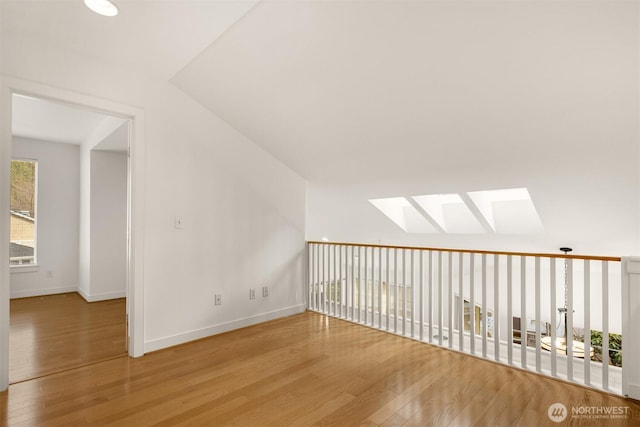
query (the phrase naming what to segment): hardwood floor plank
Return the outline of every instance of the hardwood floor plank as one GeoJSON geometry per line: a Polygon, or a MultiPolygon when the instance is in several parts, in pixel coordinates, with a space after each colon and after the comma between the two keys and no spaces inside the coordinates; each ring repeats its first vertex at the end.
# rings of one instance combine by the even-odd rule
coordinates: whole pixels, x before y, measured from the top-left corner
{"type": "Polygon", "coordinates": [[[10,382],[14,383],[58,372],[126,354],[125,348],[126,320],[124,299],[87,303],[77,292],[36,297],[10,300],[10,382]]]}
{"type": "MultiPolygon", "coordinates": [[[[11,385],[9,391],[0,394],[0,426],[145,426],[149,425],[168,426],[310,426],[435,426],[452,425],[508,426],[553,425],[546,414],[550,404],[560,402],[568,406],[624,406],[630,409],[630,419],[615,421],[614,425],[638,425],[640,421],[639,403],[467,356],[318,314],[307,312],[148,354],[138,359],[122,357],[11,385]]],[[[570,419],[568,425],[584,425],[570,419]]],[[[592,420],[582,420],[593,426],[592,420]]]]}

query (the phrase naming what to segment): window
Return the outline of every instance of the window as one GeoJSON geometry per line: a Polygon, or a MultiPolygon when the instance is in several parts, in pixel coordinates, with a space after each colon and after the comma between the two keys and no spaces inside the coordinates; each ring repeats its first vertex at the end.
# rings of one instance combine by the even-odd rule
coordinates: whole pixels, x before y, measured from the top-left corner
{"type": "Polygon", "coordinates": [[[10,220],[10,266],[36,265],[36,211],[37,189],[37,162],[30,160],[11,160],[10,220]]]}
{"type": "MultiPolygon", "coordinates": [[[[475,304],[474,306],[474,310],[471,309],[471,305],[469,300],[465,299],[463,300],[464,308],[463,317],[464,327],[464,331],[469,332],[471,331],[471,318],[473,315],[474,321],[474,331],[475,335],[482,335],[483,324],[486,320],[487,326],[487,338],[494,338],[494,319],[492,310],[488,309],[485,317],[483,314],[481,305],[475,304]]],[[[454,314],[457,328],[459,329],[459,322],[460,300],[458,295],[455,295],[455,301],[454,314]]]]}

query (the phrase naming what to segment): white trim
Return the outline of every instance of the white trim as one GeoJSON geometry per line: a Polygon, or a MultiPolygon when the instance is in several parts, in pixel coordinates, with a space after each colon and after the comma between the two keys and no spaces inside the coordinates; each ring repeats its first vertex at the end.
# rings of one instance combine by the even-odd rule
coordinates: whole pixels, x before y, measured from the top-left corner
{"type": "Polygon", "coordinates": [[[15,274],[34,273],[38,272],[40,270],[40,266],[37,264],[24,264],[22,265],[10,265],[10,274],[15,274]]]}
{"type": "Polygon", "coordinates": [[[149,341],[145,343],[145,352],[150,352],[170,347],[237,329],[265,322],[271,320],[301,313],[306,310],[306,304],[300,304],[273,311],[239,319],[222,323],[167,337],[149,341]]]}
{"type": "MultiPolygon", "coordinates": [[[[144,259],[145,165],[144,110],[102,98],[45,85],[0,74],[0,147],[0,239],[8,254],[9,231],[9,162],[11,158],[11,100],[13,92],[44,99],[49,99],[125,118],[132,119],[130,146],[130,209],[131,220],[129,224],[130,248],[127,296],[130,344],[129,355],[135,358],[144,355],[144,282],[143,263],[144,259]],[[6,163],[7,167],[1,167],[6,163]]],[[[6,390],[9,382],[9,350],[8,346],[10,278],[9,259],[0,261],[0,391],[6,390]]]]}
{"type": "MultiPolygon", "coordinates": [[[[10,165],[12,145],[11,140],[11,91],[4,78],[0,74],[0,167],[0,204],[0,244],[5,249],[0,253],[9,254],[10,228],[10,215],[9,211],[10,203],[9,191],[10,185],[10,165]]],[[[0,392],[6,390],[9,384],[9,317],[10,275],[9,258],[5,256],[0,259],[0,392]]]]}
{"type": "Polygon", "coordinates": [[[73,292],[77,292],[77,286],[69,286],[71,287],[55,288],[49,288],[20,291],[10,292],[10,299],[24,298],[40,296],[49,295],[68,293],[73,292]]]}
{"type": "Polygon", "coordinates": [[[624,395],[636,399],[640,399],[640,332],[637,327],[640,320],[640,257],[622,257],[622,325],[623,347],[623,364],[622,391],[624,395]]]}
{"type": "Polygon", "coordinates": [[[126,298],[126,292],[124,291],[113,292],[98,294],[88,295],[83,289],[77,288],[76,291],[85,301],[90,303],[93,302],[103,301],[122,298],[126,298]]]}
{"type": "Polygon", "coordinates": [[[130,357],[139,357],[144,355],[144,249],[145,211],[146,146],[144,135],[144,117],[143,110],[135,109],[136,113],[131,115],[130,138],[128,167],[129,171],[129,208],[127,225],[129,239],[128,243],[129,267],[127,282],[127,304],[128,336],[130,340],[128,347],[130,357]]]}

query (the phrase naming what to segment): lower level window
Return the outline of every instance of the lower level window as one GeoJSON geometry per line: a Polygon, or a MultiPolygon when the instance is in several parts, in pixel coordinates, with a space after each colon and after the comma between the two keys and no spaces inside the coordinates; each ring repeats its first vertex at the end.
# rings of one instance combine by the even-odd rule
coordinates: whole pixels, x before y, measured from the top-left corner
{"type": "Polygon", "coordinates": [[[37,189],[37,162],[30,160],[11,160],[10,223],[10,266],[31,265],[36,264],[36,211],[37,189]]]}

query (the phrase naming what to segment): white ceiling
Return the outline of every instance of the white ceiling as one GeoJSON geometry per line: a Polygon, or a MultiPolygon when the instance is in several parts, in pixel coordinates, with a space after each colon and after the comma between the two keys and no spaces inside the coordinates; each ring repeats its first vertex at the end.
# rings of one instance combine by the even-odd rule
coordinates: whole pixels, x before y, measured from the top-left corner
{"type": "MultiPolygon", "coordinates": [[[[365,1],[297,2],[263,1],[171,79],[176,85],[309,180],[308,238],[318,239],[402,241],[408,237],[368,203],[367,199],[527,187],[545,230],[528,241],[535,249],[551,251],[564,242],[579,242],[586,251],[612,250],[600,242],[610,241],[617,252],[626,238],[636,250],[637,231],[638,153],[638,4],[633,2],[501,2],[365,1]]],[[[450,236],[419,241],[452,246],[450,236]]],[[[480,244],[504,247],[505,242],[485,242],[480,244]]]]}
{"type": "Polygon", "coordinates": [[[117,152],[127,152],[129,147],[129,121],[123,120],[119,126],[114,131],[109,134],[96,145],[93,148],[93,150],[117,152]]]}
{"type": "MultiPolygon", "coordinates": [[[[92,111],[56,102],[20,95],[13,95],[12,102],[12,132],[14,136],[29,138],[53,142],[79,145],[88,140],[96,131],[110,116],[92,111]]],[[[124,122],[124,118],[119,121],[124,122]]]]}
{"type": "MultiPolygon", "coordinates": [[[[102,18],[88,11],[80,1],[3,1],[3,32],[13,40],[32,39],[43,45],[56,45],[100,61],[170,81],[309,181],[307,237],[425,244],[425,238],[406,235],[369,203],[368,199],[518,188],[528,188],[545,232],[514,244],[530,243],[537,250],[552,251],[557,246],[576,244],[578,252],[635,253],[638,248],[638,130],[640,77],[638,3],[625,1],[349,1],[117,1],[121,13],[115,18],[102,18]]],[[[480,242],[468,239],[459,245],[506,248],[511,245],[492,236],[480,242]]],[[[459,246],[449,235],[428,239],[429,245],[459,246]]]]}
{"type": "Polygon", "coordinates": [[[81,0],[1,0],[5,17],[3,21],[4,31],[48,45],[52,45],[135,71],[153,75],[165,80],[169,78],[218,37],[254,5],[257,0],[209,0],[191,1],[187,0],[161,1],[115,0],[120,12],[116,17],[105,18],[89,10],[81,0]]]}
{"type": "MultiPolygon", "coordinates": [[[[130,0],[117,0],[120,15],[110,18],[102,17],[90,11],[81,0],[71,1],[27,1],[1,0],[3,34],[12,36],[13,40],[31,39],[40,44],[62,47],[76,53],[94,58],[104,63],[151,75],[166,81],[256,4],[256,0],[210,1],[166,1],[150,2],[130,0]]],[[[14,135],[56,142],[78,144],[86,140],[107,116],[63,104],[19,96],[14,98],[12,125],[14,135]]],[[[123,150],[121,139],[111,138],[110,150],[123,150]]]]}
{"type": "Polygon", "coordinates": [[[636,100],[625,84],[636,77],[635,56],[629,55],[631,46],[616,46],[621,34],[634,35],[636,17],[625,17],[607,2],[593,2],[581,10],[566,2],[520,3],[505,7],[505,2],[423,2],[387,1],[283,2],[263,2],[175,76],[173,82],[314,183],[333,184],[376,183],[421,178],[428,180],[459,176],[461,170],[493,170],[496,164],[521,173],[536,165],[531,158],[543,161],[551,151],[561,157],[572,155],[578,146],[585,156],[599,150],[597,134],[629,118],[629,110],[622,110],[636,100]]]}

